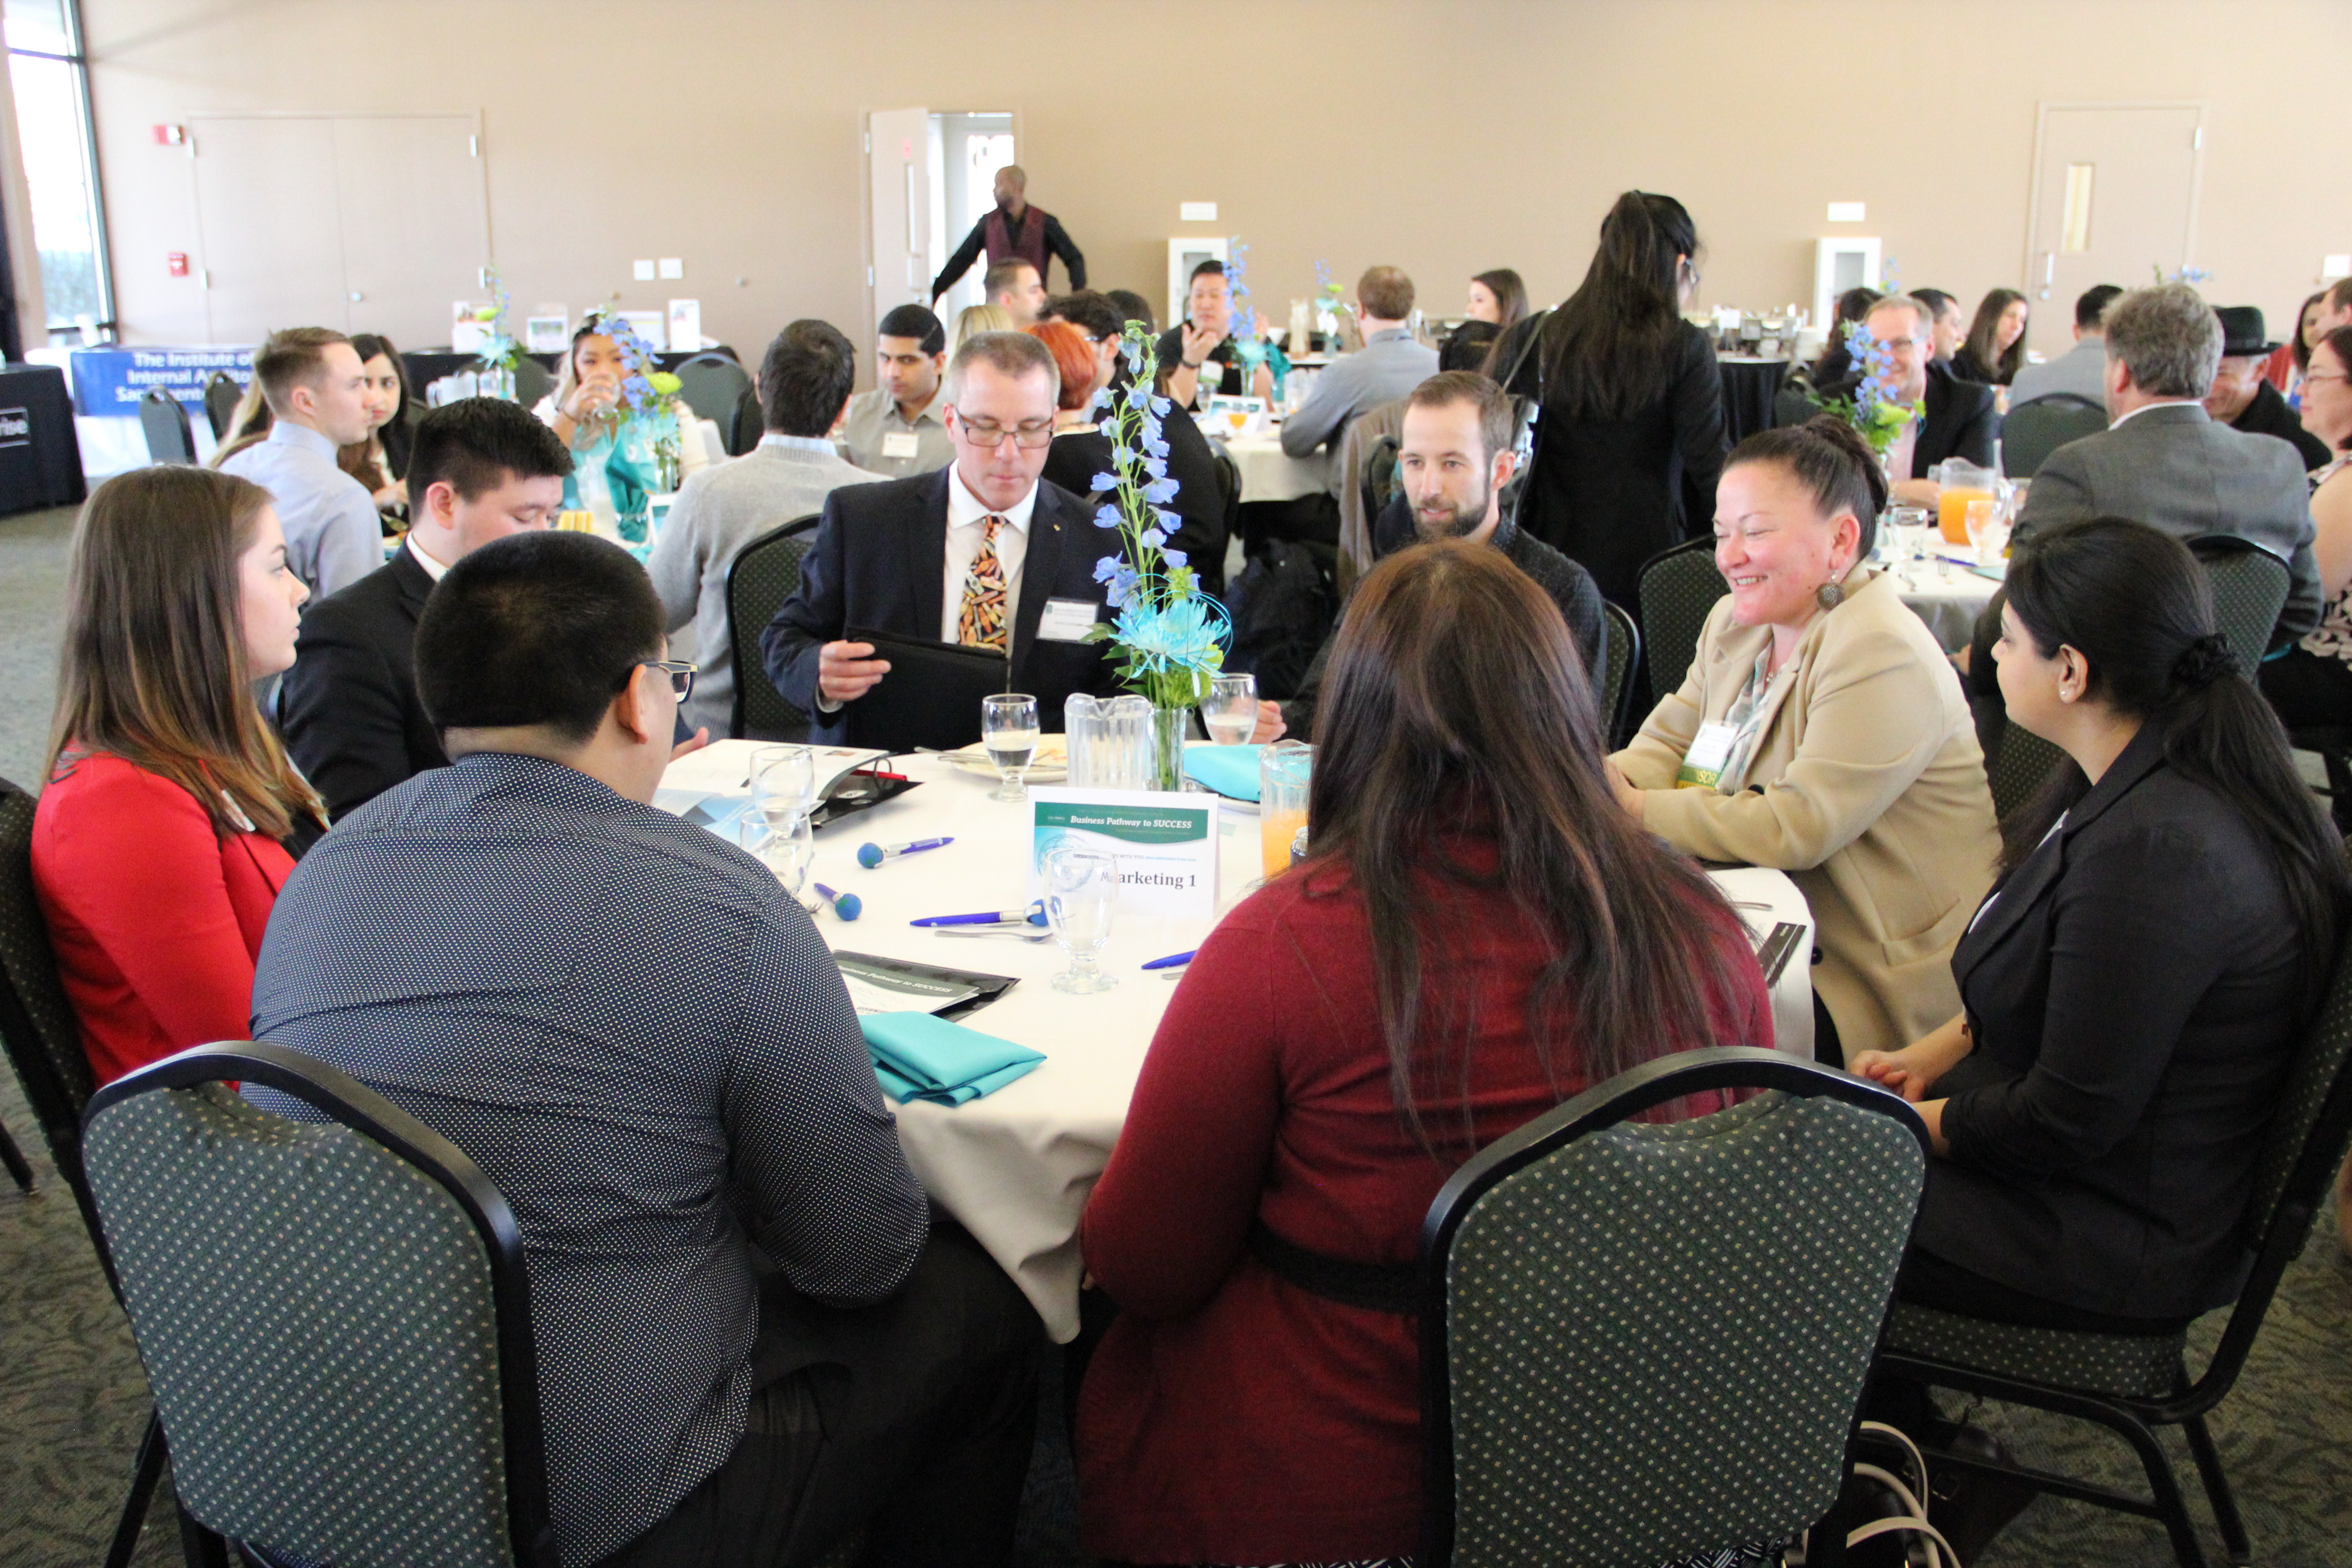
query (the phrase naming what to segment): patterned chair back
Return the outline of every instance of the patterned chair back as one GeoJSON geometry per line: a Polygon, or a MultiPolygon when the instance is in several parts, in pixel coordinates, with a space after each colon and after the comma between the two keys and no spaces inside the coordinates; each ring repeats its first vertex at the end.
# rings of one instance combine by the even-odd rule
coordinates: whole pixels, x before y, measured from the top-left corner
{"type": "Polygon", "coordinates": [[[2103,405],[2068,393],[2049,394],[2015,405],[2004,418],[2000,432],[2000,455],[2004,474],[2011,479],[2031,479],[2059,447],[2108,429],[2108,417],[2103,405]]]}
{"type": "Polygon", "coordinates": [[[2054,770],[2070,763],[2067,754],[2053,743],[2005,719],[1986,763],[1988,780],[1998,820],[2004,821],[2035,796],[2054,770]]]}
{"type": "Polygon", "coordinates": [[[725,449],[731,458],[745,455],[757,446],[765,434],[764,413],[755,388],[747,385],[739,397],[730,420],[721,422],[725,449]]]}
{"type": "Polygon", "coordinates": [[[681,383],[678,395],[698,418],[715,421],[723,432],[731,428],[741,395],[751,386],[751,378],[741,364],[730,358],[714,353],[698,353],[678,364],[675,372],[681,383]]]}
{"type": "Polygon", "coordinates": [[[1908,1105],[1877,1087],[1773,1051],[1727,1047],[1676,1055],[1620,1075],[1488,1147],[1447,1183],[1424,1225],[1422,1331],[1428,1513],[1422,1564],[1659,1563],[1791,1540],[1829,1510],[1842,1486],[1848,1436],[1925,1178],[1926,1131],[1908,1105]],[[1745,1087],[1769,1091],[1725,1110],[1685,1122],[1639,1125],[1628,1118],[1692,1092],[1745,1087]]]}
{"type": "Polygon", "coordinates": [[[1730,588],[1715,566],[1713,541],[1700,538],[1672,548],[1652,558],[1642,566],[1636,584],[1643,637],[1652,692],[1659,700],[1680,689],[1693,660],[1707,616],[1730,588]]]}
{"type": "Polygon", "coordinates": [[[2213,603],[2217,628],[2226,639],[2242,674],[2254,680],[2291,588],[2291,574],[2285,563],[2253,542],[2231,535],[2208,535],[2189,541],[2189,548],[2205,571],[2213,603]]]}
{"type": "Polygon", "coordinates": [[[1633,673],[1641,654],[1641,640],[1638,627],[1631,615],[1619,605],[1603,602],[1607,637],[1599,694],[1604,745],[1618,745],[1627,727],[1633,673]]]}
{"type": "Polygon", "coordinates": [[[355,1568],[434,1563],[446,1568],[551,1568],[529,1300],[520,1231],[503,1199],[457,1147],[343,1073],[283,1047],[246,1044],[196,1047],[119,1079],[93,1098],[85,1124],[86,1162],[137,1343],[170,1445],[179,1501],[205,1528],[274,1558],[355,1568]],[[249,1106],[224,1080],[262,1084],[304,1100],[333,1120],[298,1123],[249,1106]]]}
{"type": "Polygon", "coordinates": [[[768,679],[760,646],[760,637],[785,601],[798,589],[801,563],[810,547],[821,514],[811,514],[785,523],[745,545],[729,569],[726,595],[735,680],[730,737],[799,742],[808,734],[809,716],[787,701],[768,679]]]}
{"type": "Polygon", "coordinates": [[[31,879],[30,845],[36,805],[33,795],[0,778],[0,1047],[5,1047],[59,1172],[74,1193],[94,1237],[99,1235],[96,1211],[90,1203],[81,1152],[81,1116],[95,1088],[94,1077],[79,1038],[78,1025],[62,987],[31,879]]]}

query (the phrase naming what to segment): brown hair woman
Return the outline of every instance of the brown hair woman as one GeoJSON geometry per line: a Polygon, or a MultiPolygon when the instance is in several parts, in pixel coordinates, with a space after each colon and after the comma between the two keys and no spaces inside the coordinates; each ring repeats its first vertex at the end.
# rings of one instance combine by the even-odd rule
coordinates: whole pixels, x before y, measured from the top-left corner
{"type": "Polygon", "coordinates": [[[242,479],[193,467],[157,466],[110,479],[87,502],[71,540],[67,626],[47,785],[37,806],[31,850],[34,884],[91,1063],[101,1083],[191,1045],[247,1037],[254,961],[275,895],[294,865],[283,841],[326,825],[320,799],[291,765],[253,700],[253,683],[290,667],[305,587],[288,568],[282,532],[266,490],[242,479]]]}

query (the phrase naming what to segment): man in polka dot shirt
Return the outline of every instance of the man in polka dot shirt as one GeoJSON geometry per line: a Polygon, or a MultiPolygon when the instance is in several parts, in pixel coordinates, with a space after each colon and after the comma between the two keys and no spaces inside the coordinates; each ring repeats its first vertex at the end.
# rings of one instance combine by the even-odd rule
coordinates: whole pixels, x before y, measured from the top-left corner
{"type": "MultiPolygon", "coordinates": [[[[1041,1324],[1010,1280],[960,1228],[933,1217],[904,1157],[839,974],[807,914],[753,858],[651,805],[692,668],[665,663],[662,606],[642,568],[617,548],[581,533],[539,532],[496,541],[455,563],[426,605],[415,640],[419,693],[455,763],[397,785],[346,817],[304,859],[279,896],[257,968],[254,1033],[349,1070],[450,1139],[479,1163],[519,1216],[530,1265],[551,1510],[563,1568],[793,1562],[862,1527],[881,1563],[977,1565],[1005,1562],[1030,1448],[1041,1324]]],[[[257,1088],[256,1103],[297,1117],[308,1109],[257,1088]]]]}

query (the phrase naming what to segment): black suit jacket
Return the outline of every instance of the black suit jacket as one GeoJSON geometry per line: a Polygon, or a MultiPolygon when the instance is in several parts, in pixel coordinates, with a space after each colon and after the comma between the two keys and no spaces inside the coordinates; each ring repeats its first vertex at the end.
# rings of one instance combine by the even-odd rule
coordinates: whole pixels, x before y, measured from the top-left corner
{"type": "Polygon", "coordinates": [[[419,616],[434,584],[405,545],[383,567],[304,609],[295,666],[284,676],[279,702],[280,727],[290,755],[327,802],[335,820],[419,772],[446,765],[448,760],[417,696],[412,647],[419,616]]]}
{"type": "Polygon", "coordinates": [[[1952,964],[1977,1046],[1929,1094],[1948,1098],[1942,1123],[1952,1158],[1935,1161],[1913,1240],[1919,1247],[2024,1292],[2091,1311],[2142,1319],[2188,1317],[2233,1300],[2249,1263],[2243,1225],[2258,1152],[2302,1028],[2298,1017],[2301,970],[2327,957],[2306,953],[2270,852],[2232,805],[2166,765],[2156,725],[2147,726],[2067,816],[2063,826],[2005,880],[1955,949],[1952,964]]]}
{"type": "MultiPolygon", "coordinates": [[[[811,714],[813,742],[835,745],[845,740],[850,705],[829,714],[817,706],[818,650],[854,626],[936,641],[943,611],[947,500],[951,468],[898,480],[842,488],[827,498],[812,548],[802,562],[800,584],[761,637],[767,673],[785,699],[811,714]]],[[[1102,617],[1103,588],[1093,577],[1097,561],[1116,549],[1117,534],[1093,525],[1091,504],[1051,483],[1040,480],[1018,584],[1010,654],[1010,687],[1036,696],[1042,728],[1059,733],[1066,698],[1076,691],[1106,696],[1118,689],[1116,671],[1105,657],[1105,645],[1040,640],[1036,633],[1047,598],[1084,600],[1102,617]]]]}
{"type": "Polygon", "coordinates": [[[2272,436],[2287,441],[2297,449],[2305,470],[2320,468],[2335,458],[2324,441],[2305,427],[2297,413],[2268,380],[2259,383],[2255,395],[2231,425],[2241,432],[2272,436]]]}
{"type": "MultiPolygon", "coordinates": [[[[1996,468],[1996,443],[2001,428],[1994,387],[1956,375],[1949,361],[1933,360],[1928,363],[1921,426],[1914,445],[1911,479],[1927,479],[1933,465],[1957,457],[1986,468],[1996,468]]],[[[1860,372],[1851,372],[1822,388],[1824,396],[1851,396],[1860,381],[1860,372]]]]}
{"type": "MultiPolygon", "coordinates": [[[[1185,555],[1202,587],[1213,596],[1223,594],[1227,533],[1223,499],[1213,450],[1192,419],[1172,412],[1161,427],[1169,447],[1168,476],[1178,481],[1179,490],[1169,507],[1181,520],[1168,542],[1185,555]]],[[[1056,435],[1042,477],[1081,498],[1093,498],[1089,487],[1094,475],[1114,471],[1112,443],[1108,436],[1096,432],[1056,435]]]]}

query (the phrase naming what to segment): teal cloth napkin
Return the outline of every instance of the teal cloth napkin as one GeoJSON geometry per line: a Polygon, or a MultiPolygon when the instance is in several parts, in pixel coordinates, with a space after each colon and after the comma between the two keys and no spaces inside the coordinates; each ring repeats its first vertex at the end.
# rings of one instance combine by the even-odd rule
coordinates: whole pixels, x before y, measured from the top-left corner
{"type": "Polygon", "coordinates": [[[1213,793],[1231,798],[1256,803],[1260,797],[1259,756],[1264,748],[1255,745],[1188,747],[1183,754],[1186,773],[1213,793]]]}
{"type": "Polygon", "coordinates": [[[878,1079],[887,1093],[902,1101],[920,1100],[954,1107],[990,1094],[1030,1072],[1046,1058],[1040,1053],[920,1011],[865,1014],[860,1020],[878,1079]]]}

